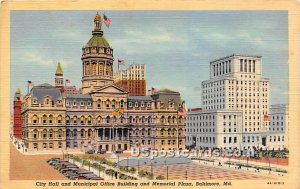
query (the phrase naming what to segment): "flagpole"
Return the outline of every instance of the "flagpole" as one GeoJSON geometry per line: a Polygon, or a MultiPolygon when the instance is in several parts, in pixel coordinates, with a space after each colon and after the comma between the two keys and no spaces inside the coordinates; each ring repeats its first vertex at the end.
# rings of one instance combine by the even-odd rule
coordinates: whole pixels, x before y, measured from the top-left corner
{"type": "Polygon", "coordinates": [[[29,93],[29,82],[27,80],[27,90],[28,88],[27,93],[28,95],[29,93]]]}

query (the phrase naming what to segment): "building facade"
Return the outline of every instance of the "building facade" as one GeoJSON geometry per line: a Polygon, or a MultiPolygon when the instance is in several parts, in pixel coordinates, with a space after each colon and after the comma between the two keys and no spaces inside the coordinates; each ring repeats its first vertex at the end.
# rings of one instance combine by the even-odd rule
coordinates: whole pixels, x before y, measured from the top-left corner
{"type": "Polygon", "coordinates": [[[271,105],[270,110],[270,120],[271,118],[268,137],[269,145],[266,147],[271,150],[281,150],[288,147],[288,127],[289,123],[288,118],[289,114],[288,113],[288,106],[283,104],[278,104],[274,105],[271,105]]]}
{"type": "Polygon", "coordinates": [[[18,89],[15,94],[14,98],[13,107],[13,134],[15,138],[21,139],[22,137],[22,122],[21,107],[22,103],[21,98],[21,93],[20,89],[18,89]]]}
{"type": "MultiPolygon", "coordinates": [[[[102,19],[98,13],[94,20],[94,29],[92,33],[92,37],[84,48],[82,48],[82,65],[83,69],[82,84],[82,89],[80,94],[67,91],[64,83],[63,70],[59,63],[55,75],[55,85],[45,84],[34,86],[27,95],[21,97],[21,111],[23,140],[28,151],[66,150],[78,149],[83,151],[90,148],[98,149],[105,149],[108,151],[114,151],[118,149],[127,150],[131,147],[145,147],[159,149],[172,149],[185,147],[185,118],[179,115],[178,111],[183,102],[180,97],[180,93],[166,89],[158,91],[150,96],[135,96],[129,95],[128,91],[113,84],[113,50],[103,35],[102,27],[102,19]]],[[[140,79],[144,79],[145,75],[143,74],[140,79]]]]}
{"type": "Polygon", "coordinates": [[[129,96],[145,96],[146,94],[146,65],[144,64],[131,64],[127,70],[121,70],[115,73],[114,74],[114,79],[115,83],[114,84],[128,91],[129,96]]]}
{"type": "Polygon", "coordinates": [[[194,117],[202,117],[206,115],[215,116],[216,120],[214,134],[219,139],[214,139],[220,143],[204,144],[196,140],[196,146],[216,147],[246,149],[254,147],[264,149],[268,147],[269,143],[267,139],[270,128],[270,80],[262,77],[262,60],[260,56],[236,55],[233,55],[210,62],[210,79],[202,82],[202,105],[203,111],[196,112],[189,112],[187,120],[188,142],[190,145],[194,143],[193,136],[206,137],[206,133],[200,130],[201,120],[194,121],[194,117]],[[228,121],[230,116],[233,121],[228,121]],[[198,127],[198,131],[194,127],[198,127]]]}

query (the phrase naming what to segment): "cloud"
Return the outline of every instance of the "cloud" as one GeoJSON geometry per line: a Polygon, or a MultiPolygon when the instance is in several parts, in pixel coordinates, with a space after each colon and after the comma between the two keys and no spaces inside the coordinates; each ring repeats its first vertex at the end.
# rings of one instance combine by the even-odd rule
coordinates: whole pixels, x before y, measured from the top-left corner
{"type": "Polygon", "coordinates": [[[43,65],[50,66],[55,65],[59,62],[65,66],[69,65],[70,63],[71,65],[71,61],[63,59],[57,60],[50,59],[37,52],[30,52],[25,55],[27,63],[28,62],[29,62],[33,63],[37,65],[43,65]]]}

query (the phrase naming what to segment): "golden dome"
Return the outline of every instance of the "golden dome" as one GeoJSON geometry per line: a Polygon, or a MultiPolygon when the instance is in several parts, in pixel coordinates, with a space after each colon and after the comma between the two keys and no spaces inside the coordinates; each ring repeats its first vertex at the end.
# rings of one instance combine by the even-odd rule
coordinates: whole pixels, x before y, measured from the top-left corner
{"type": "Polygon", "coordinates": [[[101,20],[101,17],[99,13],[97,11],[97,13],[94,20],[101,20]]]}

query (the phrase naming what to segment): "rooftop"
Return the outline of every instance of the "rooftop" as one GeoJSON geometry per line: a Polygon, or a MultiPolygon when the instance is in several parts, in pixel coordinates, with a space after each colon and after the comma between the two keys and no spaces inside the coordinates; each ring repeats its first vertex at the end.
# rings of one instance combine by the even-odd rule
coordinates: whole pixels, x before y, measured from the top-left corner
{"type": "Polygon", "coordinates": [[[260,58],[263,56],[254,55],[250,55],[236,54],[232,54],[232,55],[216,59],[217,60],[210,61],[210,63],[213,63],[221,60],[230,58],[235,57],[247,57],[251,58],[249,57],[254,58],[260,58]]]}

